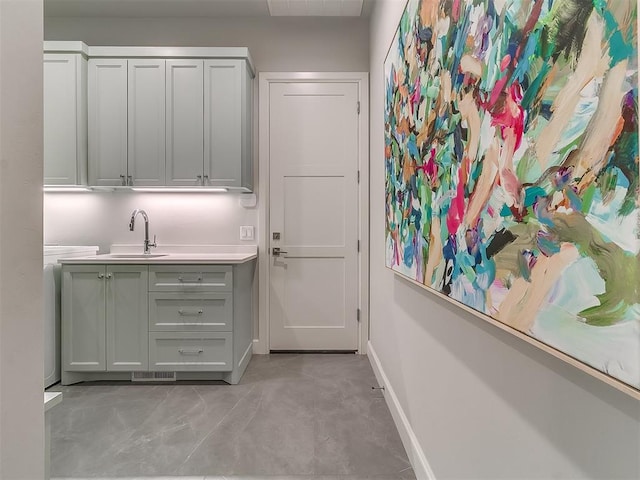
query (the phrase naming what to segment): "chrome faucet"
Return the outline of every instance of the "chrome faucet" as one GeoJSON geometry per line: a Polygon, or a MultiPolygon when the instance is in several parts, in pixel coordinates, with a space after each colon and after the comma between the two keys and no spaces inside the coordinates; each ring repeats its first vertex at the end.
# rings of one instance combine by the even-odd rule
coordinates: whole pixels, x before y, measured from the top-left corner
{"type": "Polygon", "coordinates": [[[144,210],[140,209],[135,209],[131,215],[129,226],[130,231],[134,231],[135,225],[135,219],[138,214],[141,214],[144,220],[145,224],[144,252],[144,254],[150,254],[150,247],[157,247],[155,234],[153,243],[150,243],[149,238],[149,219],[147,214],[144,210]]]}

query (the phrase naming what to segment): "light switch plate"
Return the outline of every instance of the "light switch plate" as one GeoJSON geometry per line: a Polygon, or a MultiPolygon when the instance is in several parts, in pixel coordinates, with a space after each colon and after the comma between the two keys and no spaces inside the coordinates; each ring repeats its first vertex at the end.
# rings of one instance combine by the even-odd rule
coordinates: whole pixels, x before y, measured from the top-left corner
{"type": "Polygon", "coordinates": [[[254,240],[254,227],[252,226],[241,226],[240,229],[240,240],[248,241],[253,240],[254,240]]]}

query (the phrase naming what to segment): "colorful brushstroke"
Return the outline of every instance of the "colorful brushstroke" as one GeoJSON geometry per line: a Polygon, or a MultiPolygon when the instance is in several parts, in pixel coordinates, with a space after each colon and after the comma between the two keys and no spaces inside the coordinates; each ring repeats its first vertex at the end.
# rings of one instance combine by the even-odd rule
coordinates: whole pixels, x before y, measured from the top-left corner
{"type": "Polygon", "coordinates": [[[636,388],[640,388],[640,230],[638,141],[637,2],[633,0],[409,0],[385,64],[386,266],[564,352],[636,388]]]}

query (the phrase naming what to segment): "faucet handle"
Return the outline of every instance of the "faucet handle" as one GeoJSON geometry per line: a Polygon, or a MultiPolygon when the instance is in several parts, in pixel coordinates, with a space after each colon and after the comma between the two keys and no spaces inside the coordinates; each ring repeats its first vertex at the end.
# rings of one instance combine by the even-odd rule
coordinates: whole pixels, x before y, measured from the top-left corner
{"type": "Polygon", "coordinates": [[[153,243],[149,243],[148,246],[151,247],[155,247],[153,248],[157,247],[157,243],[156,236],[154,233],[153,243]]]}

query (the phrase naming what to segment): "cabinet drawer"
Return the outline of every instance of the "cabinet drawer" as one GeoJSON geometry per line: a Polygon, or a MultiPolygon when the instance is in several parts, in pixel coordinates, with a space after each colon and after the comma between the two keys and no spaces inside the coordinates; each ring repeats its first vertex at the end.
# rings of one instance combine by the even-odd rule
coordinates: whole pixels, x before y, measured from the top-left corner
{"type": "Polygon", "coordinates": [[[149,271],[149,291],[172,291],[177,292],[200,291],[217,291],[232,292],[232,266],[177,266],[150,266],[149,271]]]}
{"type": "Polygon", "coordinates": [[[178,293],[151,293],[149,297],[149,331],[231,331],[233,314],[232,293],[202,293],[198,294],[178,293]]]}
{"type": "Polygon", "coordinates": [[[232,371],[232,332],[206,333],[178,332],[150,332],[149,339],[149,371],[232,371]]]}

